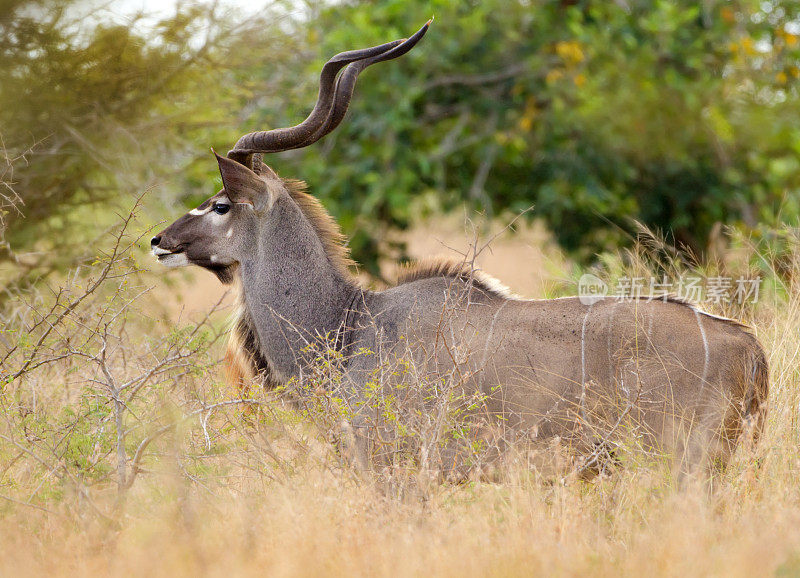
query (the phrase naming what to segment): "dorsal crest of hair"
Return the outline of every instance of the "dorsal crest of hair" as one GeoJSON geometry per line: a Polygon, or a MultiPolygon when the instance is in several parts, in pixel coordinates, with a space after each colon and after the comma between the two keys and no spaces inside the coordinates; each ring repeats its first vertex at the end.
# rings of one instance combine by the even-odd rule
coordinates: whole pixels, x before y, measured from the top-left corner
{"type": "Polygon", "coordinates": [[[470,262],[452,257],[429,257],[409,263],[401,267],[397,279],[397,285],[413,282],[417,280],[438,277],[455,278],[471,284],[475,287],[488,293],[502,298],[511,299],[517,298],[508,287],[492,276],[473,266],[470,262]]]}

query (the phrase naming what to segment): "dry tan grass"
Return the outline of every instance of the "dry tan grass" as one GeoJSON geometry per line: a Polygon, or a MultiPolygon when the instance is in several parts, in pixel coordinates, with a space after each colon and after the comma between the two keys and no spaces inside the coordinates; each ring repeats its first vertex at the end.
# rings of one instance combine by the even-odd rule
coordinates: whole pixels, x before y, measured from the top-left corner
{"type": "Polygon", "coordinates": [[[671,491],[644,473],[590,486],[546,487],[479,485],[446,489],[425,505],[392,500],[370,488],[352,486],[328,475],[308,474],[288,485],[272,485],[210,497],[186,487],[148,487],[130,496],[131,504],[119,513],[120,529],[110,529],[95,521],[71,522],[52,516],[19,512],[6,518],[0,532],[4,554],[1,564],[4,575],[228,575],[436,575],[451,576],[522,575],[752,576],[771,575],[780,567],[798,569],[794,554],[800,544],[796,500],[794,488],[770,488],[770,495],[757,483],[711,500],[701,491],[671,491]]]}
{"type": "MultiPolygon", "coordinates": [[[[41,366],[4,385],[0,430],[0,576],[80,575],[237,575],[476,576],[496,575],[599,576],[790,576],[800,574],[800,437],[798,431],[800,392],[800,292],[797,287],[767,292],[752,313],[756,329],[769,354],[772,382],[768,423],[757,452],[740,451],[713,491],[703,481],[676,482],[665,467],[636,465],[594,482],[540,480],[512,463],[505,468],[502,484],[476,480],[457,485],[441,484],[421,492],[412,485],[384,484],[357,475],[344,465],[304,415],[255,392],[264,414],[244,411],[222,384],[213,336],[224,322],[217,316],[200,325],[204,340],[199,344],[185,338],[197,325],[176,334],[174,314],[149,315],[155,309],[145,296],[125,306],[127,321],[119,328],[121,306],[110,306],[148,280],[132,275],[124,291],[115,285],[110,292],[75,309],[79,319],[62,330],[46,352],[56,356],[66,340],[75,345],[81,335],[92,336],[83,360],[69,357],[41,366]],[[109,340],[119,339],[120,348],[109,348],[108,368],[118,385],[177,352],[179,358],[146,384],[121,415],[126,438],[119,447],[113,424],[113,401],[96,356],[102,344],[91,318],[113,319],[109,340]],[[119,452],[130,479],[138,446],[152,436],[130,488],[119,488],[119,452]]],[[[7,358],[3,374],[32,350],[29,342],[19,358],[7,358]]]]}

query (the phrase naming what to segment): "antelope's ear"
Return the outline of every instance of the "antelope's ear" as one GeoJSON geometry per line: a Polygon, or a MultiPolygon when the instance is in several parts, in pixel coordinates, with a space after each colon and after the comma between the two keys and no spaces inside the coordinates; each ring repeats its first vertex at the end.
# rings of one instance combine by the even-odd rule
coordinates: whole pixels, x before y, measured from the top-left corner
{"type": "Polygon", "coordinates": [[[225,192],[233,203],[243,203],[252,205],[257,210],[272,206],[271,192],[265,180],[250,169],[236,161],[220,156],[214,151],[220,171],[225,192]]]}

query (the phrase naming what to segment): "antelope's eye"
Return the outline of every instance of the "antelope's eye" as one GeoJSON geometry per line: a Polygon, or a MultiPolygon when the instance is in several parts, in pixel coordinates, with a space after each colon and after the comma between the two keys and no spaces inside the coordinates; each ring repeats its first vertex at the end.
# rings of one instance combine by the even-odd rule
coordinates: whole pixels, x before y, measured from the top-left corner
{"type": "Polygon", "coordinates": [[[225,214],[229,211],[230,207],[230,205],[221,203],[215,203],[212,208],[212,210],[216,213],[221,215],[225,214]]]}

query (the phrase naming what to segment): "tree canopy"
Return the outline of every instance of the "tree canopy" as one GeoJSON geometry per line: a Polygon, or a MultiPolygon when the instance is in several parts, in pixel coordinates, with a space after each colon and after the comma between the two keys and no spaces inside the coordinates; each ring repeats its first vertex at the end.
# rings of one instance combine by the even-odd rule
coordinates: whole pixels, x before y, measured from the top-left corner
{"type": "Polygon", "coordinates": [[[359,252],[375,252],[385,223],[402,227],[425,205],[448,209],[465,202],[489,215],[535,207],[532,214],[545,220],[563,247],[582,260],[625,243],[634,219],[672,234],[676,242],[700,253],[716,222],[754,229],[798,216],[800,132],[793,121],[800,112],[797,81],[800,70],[800,5],[793,2],[562,1],[492,0],[479,2],[399,1],[338,3],[323,10],[308,34],[320,41],[320,59],[346,47],[365,45],[408,33],[432,12],[437,18],[424,42],[403,60],[364,72],[349,120],[323,144],[301,152],[292,171],[301,174],[344,217],[359,252]]]}

